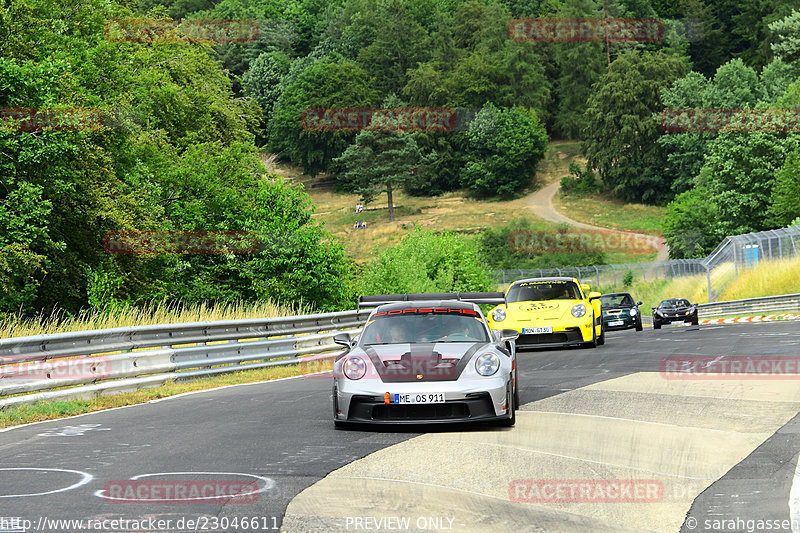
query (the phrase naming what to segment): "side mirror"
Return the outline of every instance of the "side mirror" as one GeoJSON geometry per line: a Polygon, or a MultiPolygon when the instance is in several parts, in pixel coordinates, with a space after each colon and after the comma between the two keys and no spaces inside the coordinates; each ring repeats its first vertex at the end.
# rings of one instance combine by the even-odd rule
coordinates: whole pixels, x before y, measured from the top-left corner
{"type": "Polygon", "coordinates": [[[601,293],[597,292],[589,292],[588,297],[588,298],[590,301],[601,297],[601,293]]]}
{"type": "Polygon", "coordinates": [[[651,307],[651,310],[654,311],[656,310],[656,307],[651,307]]]}
{"type": "Polygon", "coordinates": [[[692,306],[697,307],[698,305],[698,303],[693,303],[692,306]]]}
{"type": "Polygon", "coordinates": [[[643,303],[642,301],[638,301],[636,304],[637,306],[641,306],[643,303]]]}
{"type": "Polygon", "coordinates": [[[582,282],[581,287],[584,291],[589,291],[590,289],[590,285],[582,282]]]}
{"type": "Polygon", "coordinates": [[[518,331],[511,329],[501,329],[500,332],[500,341],[503,343],[510,341],[515,340],[519,337],[520,333],[518,331]]]}
{"type": "Polygon", "coordinates": [[[351,345],[351,338],[349,333],[341,333],[334,335],[333,339],[335,343],[349,348],[351,345]]]}

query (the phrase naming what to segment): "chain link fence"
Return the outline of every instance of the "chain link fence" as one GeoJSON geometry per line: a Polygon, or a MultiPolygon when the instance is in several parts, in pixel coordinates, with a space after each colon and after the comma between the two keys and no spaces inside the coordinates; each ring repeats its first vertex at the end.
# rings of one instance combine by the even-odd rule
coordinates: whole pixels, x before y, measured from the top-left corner
{"type": "Polygon", "coordinates": [[[709,302],[713,302],[715,289],[719,291],[731,280],[737,278],[740,271],[756,266],[759,262],[800,257],[800,225],[791,227],[726,237],[711,254],[704,258],[692,259],[681,259],[657,262],[611,264],[579,267],[495,270],[491,273],[498,284],[507,285],[517,280],[527,278],[560,276],[577,278],[581,282],[590,283],[597,287],[618,287],[626,281],[653,281],[657,279],[667,279],[705,274],[708,286],[709,302]]]}

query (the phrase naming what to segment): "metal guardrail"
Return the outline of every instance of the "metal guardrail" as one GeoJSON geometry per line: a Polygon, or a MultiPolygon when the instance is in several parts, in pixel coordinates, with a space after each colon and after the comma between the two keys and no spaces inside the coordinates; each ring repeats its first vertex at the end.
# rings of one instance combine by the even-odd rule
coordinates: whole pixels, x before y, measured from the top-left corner
{"type": "MultiPolygon", "coordinates": [[[[295,364],[302,361],[303,356],[333,353],[342,349],[331,341],[334,334],[341,332],[356,333],[364,324],[371,309],[357,311],[284,317],[138,326],[0,339],[0,408],[43,400],[83,398],[161,385],[168,381],[186,379],[257,368],[295,364]]],[[[786,295],[719,302],[699,305],[699,317],[706,318],[751,313],[800,312],[800,293],[786,295]]]]}
{"type": "Polygon", "coordinates": [[[331,341],[334,334],[341,332],[355,333],[363,326],[371,309],[356,311],[284,317],[138,326],[0,339],[0,408],[43,400],[84,398],[160,385],[168,381],[192,378],[250,369],[293,364],[302,361],[302,356],[332,353],[342,349],[331,341]]]}
{"type": "Polygon", "coordinates": [[[744,299],[702,304],[698,305],[698,314],[701,319],[750,313],[768,313],[772,314],[778,312],[800,311],[800,293],[784,295],[744,299]]]}

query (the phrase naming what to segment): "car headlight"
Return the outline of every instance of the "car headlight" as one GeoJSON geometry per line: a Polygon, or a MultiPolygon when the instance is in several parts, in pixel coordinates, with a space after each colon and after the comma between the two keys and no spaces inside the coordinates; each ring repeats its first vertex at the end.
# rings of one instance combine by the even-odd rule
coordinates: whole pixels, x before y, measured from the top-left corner
{"type": "Polygon", "coordinates": [[[492,317],[493,321],[497,322],[501,322],[502,321],[506,318],[506,314],[504,309],[499,307],[492,312],[492,317]]]}
{"type": "Polygon", "coordinates": [[[572,309],[572,315],[577,318],[583,317],[586,313],[586,306],[583,304],[576,304],[572,309]]]}
{"type": "Polygon", "coordinates": [[[686,310],[685,315],[687,315],[691,314],[691,311],[687,311],[686,310]]]}
{"type": "Polygon", "coordinates": [[[475,366],[478,373],[483,376],[490,376],[496,373],[500,366],[500,359],[495,353],[486,353],[477,358],[475,366]]]}
{"type": "Polygon", "coordinates": [[[633,308],[630,311],[630,315],[632,316],[636,316],[637,314],[637,309],[633,308]]]}
{"type": "Polygon", "coordinates": [[[362,378],[366,372],[366,362],[362,358],[355,356],[349,358],[344,362],[343,369],[345,376],[352,380],[357,380],[362,378]]]}

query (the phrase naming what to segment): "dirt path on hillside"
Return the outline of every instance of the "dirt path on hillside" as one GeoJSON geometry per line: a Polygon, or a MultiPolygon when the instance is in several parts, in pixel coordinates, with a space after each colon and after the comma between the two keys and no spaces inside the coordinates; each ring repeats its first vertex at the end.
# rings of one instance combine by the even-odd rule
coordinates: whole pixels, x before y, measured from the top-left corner
{"type": "MultiPolygon", "coordinates": [[[[554,180],[528,196],[528,207],[539,217],[552,222],[559,223],[565,223],[575,227],[593,230],[616,231],[629,234],[634,237],[647,238],[647,235],[591,225],[570,219],[556,210],[553,204],[553,197],[558,193],[560,185],[560,180],[554,180]]],[[[669,259],[669,247],[663,239],[655,261],[665,261],[669,259]]]]}

